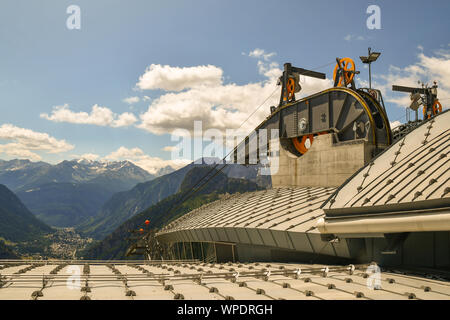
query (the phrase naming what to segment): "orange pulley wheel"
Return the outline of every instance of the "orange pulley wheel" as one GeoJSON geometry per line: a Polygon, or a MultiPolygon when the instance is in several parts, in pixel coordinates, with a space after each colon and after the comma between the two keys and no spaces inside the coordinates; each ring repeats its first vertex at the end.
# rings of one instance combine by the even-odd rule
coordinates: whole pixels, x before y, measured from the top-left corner
{"type": "MultiPolygon", "coordinates": [[[[432,109],[432,113],[433,115],[437,115],[437,114],[442,112],[442,106],[440,102],[436,99],[433,104],[432,109]]],[[[423,115],[424,119],[431,118],[431,115],[427,115],[427,108],[425,105],[423,108],[423,115]]]]}
{"type": "Polygon", "coordinates": [[[299,138],[293,138],[292,140],[295,148],[299,153],[304,154],[306,153],[313,143],[314,137],[311,133],[311,135],[306,135],[301,137],[301,141],[299,136],[299,138]]]}
{"type": "Polygon", "coordinates": [[[436,99],[434,102],[432,109],[433,110],[433,114],[436,115],[437,115],[437,114],[442,112],[442,106],[440,102],[436,99]]]}
{"type": "Polygon", "coordinates": [[[295,80],[293,78],[289,78],[287,84],[287,86],[288,100],[292,100],[294,96],[295,86],[295,80]]]}
{"type": "Polygon", "coordinates": [[[352,82],[354,75],[355,68],[355,64],[353,60],[350,58],[346,57],[339,60],[339,64],[336,64],[335,69],[334,67],[333,79],[335,82],[338,73],[339,65],[340,64],[344,71],[345,83],[344,82],[342,77],[340,77],[338,84],[338,86],[345,86],[345,84],[348,84],[352,82]]]}

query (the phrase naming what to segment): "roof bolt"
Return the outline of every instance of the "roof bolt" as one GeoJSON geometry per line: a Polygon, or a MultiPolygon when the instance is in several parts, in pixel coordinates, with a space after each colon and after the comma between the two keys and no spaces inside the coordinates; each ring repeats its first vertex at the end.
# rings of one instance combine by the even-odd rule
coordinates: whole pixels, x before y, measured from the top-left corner
{"type": "Polygon", "coordinates": [[[430,153],[435,151],[435,148],[430,148],[429,151],[430,153]]]}
{"type": "Polygon", "coordinates": [[[365,198],[363,202],[363,204],[365,204],[371,201],[370,200],[369,198],[365,198]]]}
{"type": "Polygon", "coordinates": [[[413,293],[406,293],[406,294],[408,298],[409,299],[416,299],[416,295],[413,293]]]}
{"type": "Polygon", "coordinates": [[[440,155],[440,159],[442,159],[448,156],[446,155],[448,154],[443,153],[440,155]]]}
{"type": "Polygon", "coordinates": [[[408,168],[410,168],[414,166],[414,163],[409,163],[408,166],[408,168]]]}
{"type": "Polygon", "coordinates": [[[431,185],[437,182],[437,180],[435,179],[431,179],[429,182],[430,186],[431,185]]]}
{"type": "Polygon", "coordinates": [[[426,172],[422,170],[419,170],[417,173],[418,176],[423,174],[426,172]]]}
{"type": "Polygon", "coordinates": [[[393,181],[392,179],[388,179],[386,182],[386,184],[390,184],[394,182],[393,181]]]}

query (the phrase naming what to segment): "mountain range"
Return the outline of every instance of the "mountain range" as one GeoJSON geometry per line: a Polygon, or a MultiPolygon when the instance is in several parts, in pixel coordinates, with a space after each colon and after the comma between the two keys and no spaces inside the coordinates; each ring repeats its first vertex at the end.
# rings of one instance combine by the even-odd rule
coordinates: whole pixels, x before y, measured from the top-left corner
{"type": "MultiPolygon", "coordinates": [[[[212,159],[202,159],[202,161],[196,161],[176,171],[147,182],[138,184],[130,190],[114,194],[102,207],[97,215],[93,216],[84,223],[78,226],[77,231],[87,236],[99,239],[103,238],[125,221],[143,210],[180,191],[183,182],[187,173],[194,168],[200,168],[205,167],[210,170],[214,167],[212,159]]],[[[237,164],[227,164],[222,172],[230,178],[250,181],[262,188],[267,188],[270,184],[270,177],[262,177],[258,175],[258,166],[251,166],[247,167],[237,164]]],[[[213,183],[210,183],[207,188],[215,187],[213,183]]],[[[217,169],[221,169],[223,165],[218,164],[217,169]]],[[[202,176],[193,177],[199,180],[202,176]]]]}
{"type": "MultiPolygon", "coordinates": [[[[28,160],[12,160],[8,161],[0,160],[0,183],[5,185],[16,193],[26,206],[43,221],[50,225],[60,227],[70,227],[75,226],[97,213],[101,207],[113,194],[130,189],[138,183],[151,180],[156,177],[129,161],[107,162],[84,160],[63,161],[55,165],[43,162],[32,162],[28,160]]],[[[168,168],[164,168],[166,173],[168,168]]]]}
{"type": "MultiPolygon", "coordinates": [[[[178,200],[181,193],[195,185],[208,171],[214,170],[211,164],[215,159],[203,159],[175,171],[170,167],[162,169],[160,173],[168,173],[159,177],[152,175],[129,161],[113,162],[102,162],[82,160],[64,161],[55,165],[42,162],[33,162],[26,160],[0,161],[0,184],[5,184],[3,194],[9,194],[9,200],[0,198],[2,204],[9,202],[14,206],[21,206],[21,211],[28,215],[18,215],[16,220],[11,220],[11,207],[0,217],[4,223],[0,225],[0,241],[5,238],[6,242],[1,244],[1,251],[10,256],[7,249],[12,242],[14,251],[20,246],[19,254],[39,252],[40,248],[47,248],[51,243],[52,236],[41,237],[40,234],[55,232],[51,227],[74,227],[84,238],[105,239],[119,227],[155,205],[166,207],[170,201],[178,200]],[[28,240],[20,239],[24,244],[14,244],[13,237],[17,234],[23,237],[27,234],[32,235],[28,240]],[[25,221],[31,221],[31,226],[39,226],[43,230],[21,228],[29,224],[25,221]]],[[[258,176],[259,166],[244,166],[237,164],[228,164],[224,167],[218,164],[217,169],[223,169],[217,177],[203,189],[200,198],[191,199],[181,208],[191,208],[196,204],[214,200],[219,193],[245,191],[261,188],[266,188],[271,185],[270,177],[258,176]]],[[[171,218],[159,212],[151,214],[159,217],[161,222],[171,218]]]]}
{"type": "Polygon", "coordinates": [[[244,192],[257,190],[262,188],[252,181],[244,179],[230,178],[225,173],[212,170],[210,166],[199,166],[191,165],[182,169],[188,170],[184,173],[184,177],[180,183],[177,192],[152,205],[124,221],[112,230],[104,239],[87,249],[83,254],[83,258],[88,259],[124,259],[126,250],[130,244],[125,240],[131,236],[130,230],[137,230],[142,227],[151,229],[155,228],[159,228],[182,215],[209,202],[217,200],[226,193],[231,194],[237,192],[244,192]],[[208,185],[195,194],[190,197],[185,198],[186,192],[193,189],[200,177],[206,176],[207,172],[212,179],[208,185]],[[144,226],[144,220],[150,219],[150,226],[144,226]]]}
{"type": "Polygon", "coordinates": [[[7,258],[16,258],[20,255],[14,251],[18,249],[21,254],[39,251],[46,240],[44,236],[54,232],[52,228],[36,218],[26,207],[14,193],[5,186],[0,184],[0,257],[7,258]]]}

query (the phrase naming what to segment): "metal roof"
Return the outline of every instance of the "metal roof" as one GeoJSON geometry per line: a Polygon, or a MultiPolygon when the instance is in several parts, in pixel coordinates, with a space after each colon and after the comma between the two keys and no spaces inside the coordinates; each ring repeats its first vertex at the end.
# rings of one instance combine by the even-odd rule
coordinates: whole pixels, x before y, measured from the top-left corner
{"type": "Polygon", "coordinates": [[[359,171],[338,189],[324,207],[327,216],[355,211],[361,212],[394,210],[407,208],[411,209],[432,208],[450,206],[450,161],[449,157],[450,145],[450,112],[447,111],[427,121],[396,142],[388,149],[359,171]]]}
{"type": "Polygon", "coordinates": [[[335,188],[311,187],[293,187],[291,188],[278,188],[261,191],[232,195],[194,210],[169,224],[160,231],[159,235],[167,233],[190,229],[201,229],[215,227],[270,229],[274,230],[298,232],[306,232],[314,228],[315,220],[323,215],[323,211],[319,209],[320,205],[332,194],[335,188]]]}
{"type": "Polygon", "coordinates": [[[450,299],[450,282],[440,279],[432,279],[404,274],[388,272],[373,273],[374,269],[365,265],[355,266],[336,266],[270,263],[234,263],[212,264],[189,261],[167,262],[163,261],[115,262],[98,261],[94,263],[81,261],[37,262],[1,263],[0,300],[12,299],[16,300],[35,299],[33,300],[108,299],[132,300],[145,299],[197,299],[201,300],[216,299],[239,299],[262,300],[283,299],[306,300],[343,299],[369,300],[374,299],[450,299]],[[80,280],[79,285],[69,280],[74,278],[74,270],[78,270],[80,280]],[[380,279],[379,286],[376,291],[370,285],[377,284],[376,279],[380,279]]]}

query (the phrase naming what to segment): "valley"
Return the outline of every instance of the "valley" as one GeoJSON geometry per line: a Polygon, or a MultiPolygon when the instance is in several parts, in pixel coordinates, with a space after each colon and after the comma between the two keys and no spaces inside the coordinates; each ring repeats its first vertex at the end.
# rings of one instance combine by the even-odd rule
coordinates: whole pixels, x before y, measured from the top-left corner
{"type": "Polygon", "coordinates": [[[271,185],[270,178],[258,176],[258,166],[227,165],[221,173],[214,177],[214,188],[206,188],[188,202],[172,213],[171,209],[181,200],[183,193],[192,188],[200,177],[211,171],[210,160],[192,163],[178,170],[166,167],[156,175],[152,175],[128,161],[114,162],[100,162],[84,160],[64,161],[56,165],[26,160],[0,160],[0,199],[5,205],[0,210],[0,257],[8,258],[41,259],[124,258],[124,252],[127,245],[128,229],[138,227],[144,218],[151,220],[150,228],[160,228],[169,221],[201,205],[218,199],[230,193],[251,191],[266,188],[271,185]]]}

